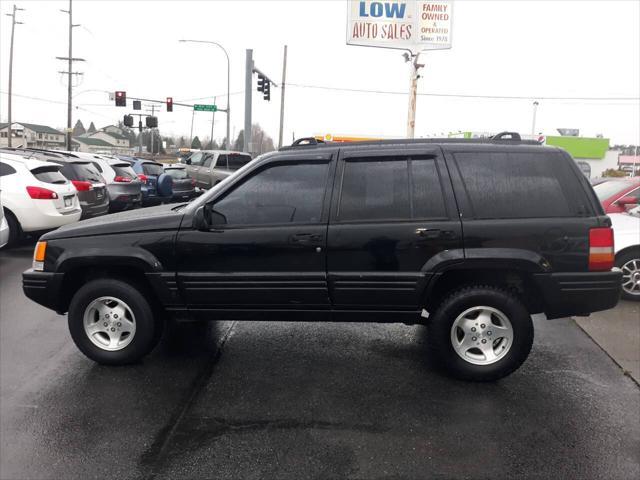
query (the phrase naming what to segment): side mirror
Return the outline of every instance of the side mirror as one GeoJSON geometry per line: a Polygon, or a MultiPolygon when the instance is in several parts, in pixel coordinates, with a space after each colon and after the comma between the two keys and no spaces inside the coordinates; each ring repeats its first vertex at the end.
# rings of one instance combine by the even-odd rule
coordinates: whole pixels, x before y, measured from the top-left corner
{"type": "Polygon", "coordinates": [[[636,205],[638,204],[638,199],[634,196],[626,196],[621,198],[616,202],[616,203],[621,206],[626,207],[636,205]]]}
{"type": "Polygon", "coordinates": [[[211,208],[208,204],[198,208],[195,213],[193,223],[194,228],[201,231],[205,231],[209,230],[210,226],[209,218],[210,216],[210,208],[211,208]]]}
{"type": "Polygon", "coordinates": [[[191,165],[191,163],[192,163],[190,158],[187,158],[185,161],[185,162],[187,165],[191,165]]]}

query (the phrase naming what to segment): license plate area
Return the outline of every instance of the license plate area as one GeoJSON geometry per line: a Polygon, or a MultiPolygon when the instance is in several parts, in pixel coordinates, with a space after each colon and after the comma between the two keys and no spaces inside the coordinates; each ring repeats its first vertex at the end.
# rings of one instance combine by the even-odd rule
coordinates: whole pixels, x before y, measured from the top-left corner
{"type": "Polygon", "coordinates": [[[67,207],[71,207],[73,202],[73,196],[64,196],[64,206],[67,207]]]}

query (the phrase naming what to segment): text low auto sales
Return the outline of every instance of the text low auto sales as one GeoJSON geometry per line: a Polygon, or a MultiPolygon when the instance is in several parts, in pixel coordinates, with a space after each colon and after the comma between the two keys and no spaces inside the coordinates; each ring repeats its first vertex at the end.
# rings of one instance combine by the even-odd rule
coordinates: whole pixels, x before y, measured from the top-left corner
{"type": "Polygon", "coordinates": [[[347,43],[356,45],[379,46],[394,48],[432,48],[450,48],[451,10],[451,1],[379,1],[363,0],[359,1],[351,0],[349,7],[349,17],[347,37],[347,43]]]}

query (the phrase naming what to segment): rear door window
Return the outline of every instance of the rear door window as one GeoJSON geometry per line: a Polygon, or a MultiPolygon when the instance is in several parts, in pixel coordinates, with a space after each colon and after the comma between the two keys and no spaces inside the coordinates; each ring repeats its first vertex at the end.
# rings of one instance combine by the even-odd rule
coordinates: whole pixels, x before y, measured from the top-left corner
{"type": "Polygon", "coordinates": [[[215,156],[214,154],[207,154],[205,158],[203,164],[204,167],[208,168],[210,167],[215,156]]]}
{"type": "Polygon", "coordinates": [[[0,162],[0,176],[4,176],[9,175],[16,173],[16,170],[8,164],[0,162]]]}
{"type": "Polygon", "coordinates": [[[367,158],[349,159],[345,161],[340,200],[337,217],[339,221],[364,221],[388,219],[399,220],[407,220],[417,218],[440,218],[446,216],[446,212],[439,174],[433,157],[397,157],[367,158]]]}
{"type": "Polygon", "coordinates": [[[59,168],[52,166],[43,166],[31,170],[31,172],[37,180],[45,183],[56,184],[65,184],[69,182],[66,177],[61,173],[59,168]]]}
{"type": "Polygon", "coordinates": [[[570,167],[562,156],[541,152],[458,152],[454,155],[476,218],[489,219],[563,217],[574,216],[586,212],[586,198],[576,173],[570,167]]]}

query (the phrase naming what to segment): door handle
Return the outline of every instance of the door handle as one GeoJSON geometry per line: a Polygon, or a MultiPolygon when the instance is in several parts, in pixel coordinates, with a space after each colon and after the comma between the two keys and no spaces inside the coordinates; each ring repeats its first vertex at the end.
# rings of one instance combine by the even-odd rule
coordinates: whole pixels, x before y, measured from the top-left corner
{"type": "Polygon", "coordinates": [[[444,231],[439,229],[417,228],[414,233],[421,238],[432,239],[443,237],[450,239],[450,238],[454,238],[455,235],[453,231],[448,230],[444,231]]]}
{"type": "Polygon", "coordinates": [[[305,244],[314,244],[322,241],[322,235],[318,234],[304,233],[293,234],[290,238],[292,243],[305,244]]]}

